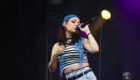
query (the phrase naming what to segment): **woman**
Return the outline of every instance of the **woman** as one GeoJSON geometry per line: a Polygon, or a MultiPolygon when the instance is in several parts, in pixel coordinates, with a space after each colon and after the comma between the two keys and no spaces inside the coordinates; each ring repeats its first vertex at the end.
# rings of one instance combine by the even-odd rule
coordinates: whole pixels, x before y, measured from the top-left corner
{"type": "Polygon", "coordinates": [[[88,59],[87,61],[86,51],[90,52],[91,53],[96,53],[100,50],[99,49],[98,45],[94,38],[90,32],[88,25],[87,25],[83,28],[80,27],[80,20],[78,16],[74,15],[69,15],[65,17],[60,28],[58,38],[58,42],[54,44],[52,51],[51,58],[50,63],[49,61],[48,67],[50,71],[50,72],[54,72],[56,70],[57,66],[57,59],[59,59],[60,63],[60,75],[62,76],[63,71],[65,75],[67,80],[97,80],[95,75],[94,74],[92,70],[89,66],[88,59]],[[80,31],[76,30],[77,26],[79,27],[81,31],[85,32],[88,37],[88,39],[80,37],[80,31]],[[60,45],[61,44],[63,45],[60,45]]]}

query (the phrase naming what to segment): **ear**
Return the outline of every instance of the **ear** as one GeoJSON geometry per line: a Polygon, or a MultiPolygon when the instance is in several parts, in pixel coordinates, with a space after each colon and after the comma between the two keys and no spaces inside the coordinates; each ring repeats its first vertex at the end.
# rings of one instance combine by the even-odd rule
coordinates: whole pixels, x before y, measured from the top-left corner
{"type": "Polygon", "coordinates": [[[64,26],[66,27],[66,22],[64,22],[64,26]]]}

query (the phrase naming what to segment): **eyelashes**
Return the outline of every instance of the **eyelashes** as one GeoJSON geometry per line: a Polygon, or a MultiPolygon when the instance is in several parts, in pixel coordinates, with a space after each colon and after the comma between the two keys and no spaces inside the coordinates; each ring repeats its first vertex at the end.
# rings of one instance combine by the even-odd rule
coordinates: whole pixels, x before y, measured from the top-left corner
{"type": "MultiPolygon", "coordinates": [[[[75,23],[75,21],[70,21],[73,23],[75,23]]],[[[80,25],[79,21],[78,24],[79,25],[80,25]]]]}
{"type": "Polygon", "coordinates": [[[70,22],[74,23],[76,22],[72,21],[70,22]]]}

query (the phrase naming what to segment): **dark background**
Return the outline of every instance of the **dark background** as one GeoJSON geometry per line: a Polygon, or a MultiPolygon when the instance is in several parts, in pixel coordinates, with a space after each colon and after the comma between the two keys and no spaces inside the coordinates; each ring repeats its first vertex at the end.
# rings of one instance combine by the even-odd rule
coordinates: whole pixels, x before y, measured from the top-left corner
{"type": "MultiPolygon", "coordinates": [[[[101,52],[94,54],[88,53],[88,60],[92,69],[98,80],[99,80],[99,67],[100,53],[101,57],[100,80],[123,80],[121,75],[125,72],[130,72],[132,75],[132,80],[139,80],[140,71],[139,66],[140,68],[140,58],[139,60],[140,52],[139,48],[140,42],[140,38],[139,34],[140,26],[139,24],[140,20],[139,18],[135,19],[134,16],[129,15],[128,12],[123,10],[121,6],[115,3],[115,0],[6,0],[4,1],[0,1],[1,13],[1,23],[0,27],[1,35],[1,46],[0,55],[1,59],[0,72],[1,73],[0,80],[60,80],[59,73],[59,62],[57,70],[53,73],[48,72],[48,63],[50,60],[51,51],[53,46],[57,41],[58,31],[63,19],[66,15],[73,14],[77,15],[83,23],[95,16],[100,16],[102,10],[105,9],[109,10],[111,13],[111,19],[106,21],[105,22],[102,27],[102,46],[100,46],[101,34],[101,29],[98,30],[96,34],[93,35],[100,47],[101,52]]],[[[95,20],[100,24],[99,19],[95,20]]],[[[63,74],[63,80],[65,80],[65,76],[63,74]]],[[[93,26],[96,27],[101,27],[99,26],[93,26]]],[[[135,11],[139,9],[134,9],[135,11]]]]}

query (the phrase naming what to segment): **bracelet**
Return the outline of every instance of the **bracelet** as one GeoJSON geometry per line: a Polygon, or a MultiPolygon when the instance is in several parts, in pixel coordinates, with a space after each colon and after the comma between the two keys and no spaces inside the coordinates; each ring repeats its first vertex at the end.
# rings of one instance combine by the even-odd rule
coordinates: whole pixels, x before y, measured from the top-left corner
{"type": "Polygon", "coordinates": [[[89,34],[87,36],[90,34],[92,33],[87,33],[89,34]]]}

